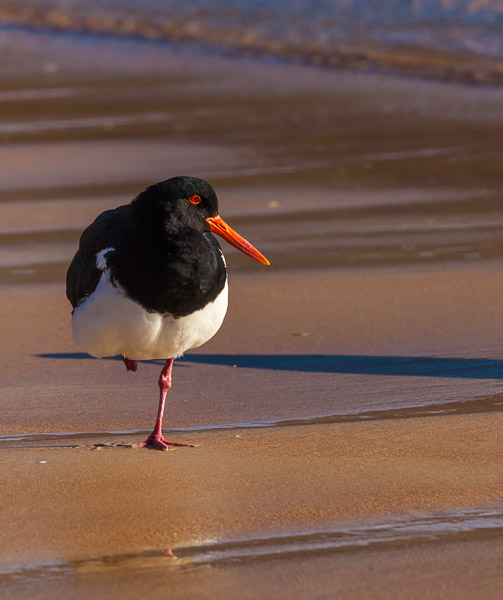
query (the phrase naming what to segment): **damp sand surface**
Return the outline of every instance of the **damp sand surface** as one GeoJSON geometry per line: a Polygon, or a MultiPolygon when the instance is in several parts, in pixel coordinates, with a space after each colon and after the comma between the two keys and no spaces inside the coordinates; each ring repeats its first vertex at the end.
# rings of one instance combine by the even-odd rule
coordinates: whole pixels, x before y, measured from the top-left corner
{"type": "MultiPolygon", "coordinates": [[[[314,597],[323,593],[363,597],[396,597],[404,585],[412,597],[471,597],[480,577],[487,598],[497,598],[501,584],[503,391],[493,323],[499,295],[498,276],[503,266],[490,263],[475,269],[449,267],[450,286],[441,284],[446,269],[386,269],[328,275],[325,271],[267,277],[243,274],[233,277],[233,299],[226,326],[204,352],[191,352],[175,366],[165,429],[168,439],[195,444],[164,453],[130,448],[131,444],[146,437],[155,413],[158,362],[140,363],[138,373],[126,373],[120,360],[91,360],[74,347],[65,318],[68,312],[61,284],[11,285],[2,299],[16,317],[8,325],[10,348],[2,350],[2,363],[9,375],[2,398],[4,414],[0,446],[3,489],[0,587],[5,597],[98,597],[105,592],[127,598],[168,589],[176,597],[237,597],[245,587],[248,597],[314,597]],[[307,278],[321,311],[304,316],[294,331],[283,307],[271,301],[279,295],[293,298],[300,278],[307,278]],[[344,290],[335,306],[341,316],[336,348],[323,317],[337,288],[344,290]],[[458,325],[479,301],[477,287],[486,288],[483,316],[461,332],[458,325]],[[465,308],[451,317],[437,308],[467,287],[465,308]],[[407,319],[398,321],[388,314],[389,284],[407,319]],[[372,300],[356,292],[361,284],[372,290],[372,300]],[[254,319],[263,325],[260,337],[254,319]],[[347,298],[359,298],[348,308],[347,298]]],[[[297,297],[288,310],[291,317],[308,298],[297,297]]]]}
{"type": "Polygon", "coordinates": [[[5,598],[128,597],[169,593],[170,597],[293,597],[402,598],[404,588],[409,598],[499,598],[502,582],[502,442],[503,373],[502,328],[503,263],[499,253],[503,233],[501,89],[329,71],[300,65],[203,54],[162,44],[17,31],[4,32],[9,43],[1,63],[0,159],[7,169],[0,183],[1,376],[0,466],[2,483],[0,518],[0,593],[5,598]],[[147,184],[182,172],[207,177],[220,193],[221,214],[273,262],[268,270],[224,246],[230,273],[230,309],[223,328],[211,342],[176,362],[165,420],[167,437],[196,445],[164,453],[132,449],[129,445],[146,437],[155,417],[160,361],[141,362],[137,373],[126,373],[120,360],[88,358],[73,342],[63,280],[83,227],[102,210],[127,202],[147,184]]]}
{"type": "Polygon", "coordinates": [[[376,584],[384,597],[401,597],[393,587],[398,583],[412,589],[413,598],[436,586],[467,599],[473,594],[474,584],[463,590],[468,575],[491,577],[482,584],[494,599],[503,577],[501,570],[503,519],[500,482],[502,477],[500,433],[503,419],[501,413],[358,424],[328,425],[225,432],[178,434],[180,440],[195,442],[196,448],[162,452],[134,450],[125,446],[135,437],[122,435],[117,446],[113,436],[95,443],[89,438],[80,444],[59,439],[48,446],[1,441],[4,492],[0,586],[3,598],[72,593],[98,598],[100,592],[118,593],[125,598],[172,589],[175,597],[239,595],[246,586],[245,597],[283,597],[342,592],[352,597],[373,597],[376,584]],[[282,590],[279,582],[286,578],[291,581],[282,590]]]}

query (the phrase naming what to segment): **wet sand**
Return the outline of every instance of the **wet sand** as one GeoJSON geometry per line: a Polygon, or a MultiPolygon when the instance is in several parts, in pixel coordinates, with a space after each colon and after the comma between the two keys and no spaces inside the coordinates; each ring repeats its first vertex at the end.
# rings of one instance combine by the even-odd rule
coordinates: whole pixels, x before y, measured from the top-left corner
{"type": "MultiPolygon", "coordinates": [[[[199,584],[190,583],[193,573],[198,581],[201,571],[228,569],[235,595],[255,569],[255,593],[263,589],[265,597],[273,597],[277,583],[268,572],[278,570],[285,576],[302,559],[340,570],[340,559],[359,569],[360,558],[380,560],[374,555],[406,546],[411,560],[400,568],[411,573],[416,570],[415,553],[424,554],[423,545],[458,544],[459,558],[466,560],[471,551],[470,540],[479,541],[478,560],[487,567],[484,557],[494,562],[492,536],[502,536],[502,511],[489,512],[489,519],[475,512],[464,531],[461,507],[501,505],[502,452],[500,440],[503,415],[483,414],[333,426],[322,425],[276,429],[203,433],[178,436],[197,444],[196,448],[161,453],[136,451],[130,448],[84,443],[84,448],[59,441],[46,447],[16,442],[2,444],[2,480],[8,495],[2,507],[3,538],[1,558],[4,569],[12,568],[13,574],[0,577],[8,595],[23,578],[22,566],[29,565],[24,575],[30,586],[38,579],[42,590],[46,585],[42,579],[43,567],[52,567],[54,576],[63,579],[63,590],[86,594],[101,577],[103,592],[120,583],[123,573],[144,569],[143,577],[136,576],[135,592],[122,590],[127,598],[170,584],[170,572],[185,573],[191,593],[199,593],[199,584]],[[410,531],[404,536],[395,534],[380,540],[383,528],[408,514],[410,531]],[[433,523],[425,522],[424,514],[437,514],[433,523]],[[345,544],[340,543],[345,530],[351,534],[345,544]],[[357,531],[364,518],[368,530],[357,531]],[[174,557],[162,554],[171,547],[174,557]]],[[[213,597],[225,595],[226,582],[216,575],[213,597]]],[[[333,573],[323,583],[333,586],[333,573]]],[[[501,559],[501,544],[495,552],[501,559]]],[[[49,578],[49,589],[57,587],[49,578]]],[[[312,580],[309,587],[321,587],[312,580]]]]}
{"type": "Polygon", "coordinates": [[[0,461],[3,494],[0,512],[0,593],[5,598],[131,597],[169,592],[170,597],[288,597],[401,598],[473,598],[474,592],[497,599],[501,588],[503,363],[503,262],[498,252],[502,236],[501,90],[326,72],[298,66],[175,53],[146,44],[118,49],[102,40],[95,49],[77,40],[45,40],[44,53],[29,54],[37,35],[21,41],[17,32],[10,51],[20,60],[17,71],[4,64],[0,158],[8,167],[0,185],[0,301],[2,307],[0,461]],[[100,210],[129,201],[145,184],[184,172],[208,177],[219,191],[222,215],[273,261],[267,270],[225,247],[230,273],[230,309],[223,328],[211,342],[177,362],[166,414],[168,436],[197,446],[163,453],[130,449],[130,444],[145,437],[155,418],[159,362],[141,363],[137,374],[127,373],[118,359],[94,360],[81,353],[71,338],[70,313],[62,281],[82,229],[100,210]]]}
{"type": "Polygon", "coordinates": [[[501,265],[496,263],[469,267],[388,269],[341,273],[293,273],[270,277],[243,274],[232,277],[232,298],[228,321],[219,335],[203,349],[189,353],[177,364],[166,417],[169,438],[197,445],[164,453],[131,449],[129,444],[144,438],[154,419],[159,364],[142,363],[137,374],[126,373],[120,361],[86,359],[72,343],[67,321],[68,311],[61,284],[9,286],[1,302],[15,316],[6,327],[11,344],[1,350],[6,379],[2,394],[1,474],[3,485],[0,588],[4,597],[99,597],[104,593],[125,598],[168,590],[175,597],[257,597],[314,597],[323,593],[359,597],[395,597],[406,588],[412,597],[472,597],[474,588],[484,589],[485,597],[498,598],[501,582],[503,393],[494,323],[499,309],[501,265]],[[308,292],[295,299],[294,289],[303,278],[313,290],[321,312],[306,314],[292,326],[292,314],[300,313],[308,292]],[[340,315],[336,335],[325,326],[331,307],[340,315]],[[464,289],[464,305],[451,312],[444,308],[464,289]],[[383,527],[404,528],[406,534],[381,538],[383,527]],[[393,318],[389,285],[403,318],[393,318]],[[477,305],[480,317],[460,330],[477,305]],[[272,299],[290,297],[289,311],[272,299]],[[358,293],[361,285],[372,291],[372,299],[358,293]],[[393,363],[395,357],[412,357],[405,365],[393,363]],[[431,354],[438,360],[420,368],[431,354]],[[176,558],[162,554],[170,547],[176,558]],[[340,289],[338,302],[330,301],[340,289]]]}

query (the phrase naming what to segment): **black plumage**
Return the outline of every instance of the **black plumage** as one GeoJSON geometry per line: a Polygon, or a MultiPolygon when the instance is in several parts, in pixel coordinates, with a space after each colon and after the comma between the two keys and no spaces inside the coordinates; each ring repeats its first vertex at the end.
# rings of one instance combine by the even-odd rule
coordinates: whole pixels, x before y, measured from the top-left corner
{"type": "Polygon", "coordinates": [[[113,283],[120,285],[128,297],[150,312],[154,311],[179,317],[188,315],[214,300],[225,286],[226,270],[219,243],[210,231],[206,219],[217,214],[218,207],[215,193],[209,184],[199,179],[184,177],[177,177],[149,187],[129,204],[104,212],[83,232],[78,250],[67,272],[67,296],[74,308],[95,290],[103,273],[96,265],[96,255],[107,248],[115,249],[105,255],[113,283]],[[196,205],[186,200],[196,195],[202,200],[196,205]]]}

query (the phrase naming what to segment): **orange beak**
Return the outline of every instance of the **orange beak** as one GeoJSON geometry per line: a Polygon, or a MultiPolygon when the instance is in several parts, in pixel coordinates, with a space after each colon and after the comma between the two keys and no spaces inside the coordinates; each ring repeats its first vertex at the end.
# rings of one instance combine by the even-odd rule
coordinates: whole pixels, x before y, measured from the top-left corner
{"type": "Polygon", "coordinates": [[[231,244],[250,257],[265,265],[270,265],[270,262],[255,248],[246,240],[235,231],[218,215],[207,218],[206,220],[210,227],[210,231],[222,237],[231,244]]]}

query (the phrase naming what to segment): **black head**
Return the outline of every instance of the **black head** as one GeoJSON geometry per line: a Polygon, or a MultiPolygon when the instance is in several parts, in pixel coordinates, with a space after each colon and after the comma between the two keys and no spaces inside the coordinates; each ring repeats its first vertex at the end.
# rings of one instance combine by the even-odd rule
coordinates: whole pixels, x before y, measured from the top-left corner
{"type": "Polygon", "coordinates": [[[142,230],[150,235],[163,231],[163,235],[170,234],[175,230],[179,233],[183,230],[189,228],[203,233],[209,231],[222,237],[241,251],[257,261],[268,265],[269,261],[248,242],[230,227],[218,214],[218,199],[211,185],[202,179],[186,176],[177,176],[149,187],[132,202],[134,220],[142,225],[142,230]]]}
{"type": "Polygon", "coordinates": [[[133,201],[135,213],[151,220],[156,220],[159,225],[163,224],[165,228],[176,227],[191,227],[202,232],[210,230],[206,219],[218,215],[218,199],[211,185],[202,179],[186,176],[177,176],[150,186],[133,201]]]}

